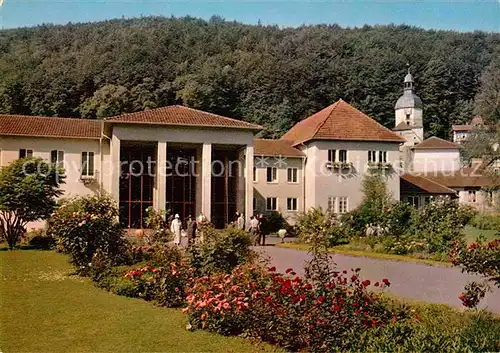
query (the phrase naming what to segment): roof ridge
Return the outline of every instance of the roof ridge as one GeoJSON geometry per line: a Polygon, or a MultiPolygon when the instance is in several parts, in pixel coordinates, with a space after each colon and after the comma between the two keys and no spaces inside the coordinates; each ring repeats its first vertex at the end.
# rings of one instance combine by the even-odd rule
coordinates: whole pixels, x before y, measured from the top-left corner
{"type": "MultiPolygon", "coordinates": [[[[240,120],[233,118],[227,117],[217,114],[205,111],[200,110],[195,108],[187,107],[189,106],[177,105],[173,105],[169,107],[178,107],[188,109],[196,112],[208,114],[213,116],[216,117],[235,122],[241,122],[245,123],[249,125],[253,125],[258,126],[262,128],[262,126],[256,124],[250,123],[244,120],[240,120]]],[[[167,106],[163,108],[167,108],[170,106],[167,106]]]]}

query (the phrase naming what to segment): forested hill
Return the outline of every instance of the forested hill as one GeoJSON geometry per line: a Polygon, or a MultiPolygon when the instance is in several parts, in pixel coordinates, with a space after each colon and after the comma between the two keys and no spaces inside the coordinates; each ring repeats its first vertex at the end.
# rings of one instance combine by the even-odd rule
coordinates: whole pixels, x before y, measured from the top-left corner
{"type": "MultiPolygon", "coordinates": [[[[278,137],[297,121],[341,98],[353,104],[388,127],[394,124],[394,104],[401,93],[408,62],[416,80],[417,92],[424,102],[424,117],[427,133],[447,137],[451,124],[465,122],[472,117],[475,97],[480,90],[490,90],[482,94],[485,98],[496,86],[490,82],[500,74],[500,34],[433,31],[406,26],[381,26],[347,29],[334,25],[303,26],[296,28],[280,28],[276,26],[245,25],[215,17],[208,21],[191,18],[146,17],[138,19],[58,26],[44,26],[0,31],[0,113],[11,113],[71,117],[101,117],[173,104],[180,104],[265,125],[267,136],[278,137]]],[[[493,113],[486,111],[490,119],[497,119],[493,113]]]]}

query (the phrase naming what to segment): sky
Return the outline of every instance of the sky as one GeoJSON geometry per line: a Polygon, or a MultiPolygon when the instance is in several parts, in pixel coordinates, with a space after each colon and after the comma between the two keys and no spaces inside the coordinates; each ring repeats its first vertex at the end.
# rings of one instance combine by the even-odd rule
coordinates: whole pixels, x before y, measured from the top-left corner
{"type": "Polygon", "coordinates": [[[228,20],[234,20],[249,24],[261,23],[283,26],[299,26],[303,24],[335,23],[345,27],[361,26],[365,24],[407,24],[429,29],[439,29],[465,31],[482,30],[490,32],[500,32],[500,0],[447,0],[412,0],[273,0],[106,0],[0,0],[0,28],[11,28],[36,25],[46,23],[65,24],[69,22],[89,22],[122,17],[128,18],[152,15],[163,16],[190,16],[208,19],[213,15],[218,15],[228,20]]]}

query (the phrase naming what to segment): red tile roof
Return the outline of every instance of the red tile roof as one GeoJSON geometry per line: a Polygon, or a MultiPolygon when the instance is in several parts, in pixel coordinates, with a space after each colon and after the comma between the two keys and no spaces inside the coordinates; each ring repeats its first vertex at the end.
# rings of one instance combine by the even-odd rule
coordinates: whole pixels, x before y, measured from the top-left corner
{"type": "Polygon", "coordinates": [[[437,182],[422,176],[409,174],[408,173],[400,176],[401,182],[401,192],[407,191],[415,187],[425,192],[426,193],[444,195],[455,195],[456,191],[444,185],[442,185],[437,182]]]}
{"type": "Polygon", "coordinates": [[[32,116],[16,115],[0,115],[0,135],[39,137],[68,138],[97,139],[101,138],[101,131],[102,121],[96,120],[64,118],[32,116]]]}
{"type": "Polygon", "coordinates": [[[261,126],[249,123],[244,121],[233,119],[210,113],[178,105],[174,105],[133,113],[124,114],[117,116],[106,118],[105,121],[113,123],[149,124],[185,126],[195,126],[210,127],[229,128],[258,130],[262,130],[261,126]]]}
{"type": "Polygon", "coordinates": [[[291,141],[281,140],[255,139],[254,142],[254,155],[267,156],[275,156],[298,157],[303,157],[304,153],[292,146],[291,141]]]}
{"type": "Polygon", "coordinates": [[[425,178],[450,188],[482,187],[491,187],[500,186],[500,179],[490,174],[486,173],[483,165],[478,165],[476,166],[463,168],[457,171],[443,172],[413,173],[413,174],[425,178]]]}
{"type": "Polygon", "coordinates": [[[472,131],[473,127],[472,125],[452,125],[452,130],[455,131],[472,131]]]}
{"type": "Polygon", "coordinates": [[[284,140],[290,140],[295,145],[312,140],[343,140],[366,141],[375,141],[403,143],[404,139],[347,103],[342,100],[340,100],[335,103],[314,114],[298,123],[281,138],[284,140]]]}
{"type": "Polygon", "coordinates": [[[419,144],[413,147],[413,149],[460,149],[461,147],[456,144],[449,141],[444,140],[440,138],[436,137],[433,136],[425,140],[419,144]]]}

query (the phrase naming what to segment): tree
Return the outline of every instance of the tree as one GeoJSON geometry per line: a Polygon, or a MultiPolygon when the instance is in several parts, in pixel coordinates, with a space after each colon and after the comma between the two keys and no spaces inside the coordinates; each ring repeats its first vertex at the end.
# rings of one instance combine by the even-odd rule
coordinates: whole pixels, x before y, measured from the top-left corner
{"type": "Polygon", "coordinates": [[[83,117],[90,118],[96,117],[101,119],[102,118],[113,116],[132,111],[132,105],[130,97],[130,92],[125,86],[110,85],[106,85],[96,91],[93,96],[85,101],[80,107],[80,112],[83,117]]]}
{"type": "MultiPolygon", "coordinates": [[[[475,112],[484,119],[486,123],[491,124],[500,123],[500,60],[497,55],[496,60],[492,61],[490,65],[485,69],[481,77],[481,85],[478,93],[475,98],[475,112]]],[[[500,51],[496,54],[500,56],[500,51]]]]}
{"type": "Polygon", "coordinates": [[[14,248],[17,243],[24,235],[26,231],[26,223],[43,219],[50,216],[56,204],[56,197],[60,196],[62,192],[59,188],[60,184],[64,183],[64,179],[63,170],[56,165],[48,163],[40,158],[29,158],[25,159],[18,159],[0,170],[0,228],[1,236],[8,244],[10,249],[14,248]]]}

